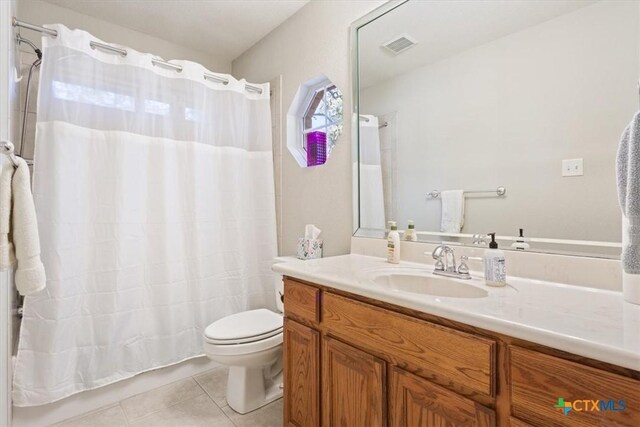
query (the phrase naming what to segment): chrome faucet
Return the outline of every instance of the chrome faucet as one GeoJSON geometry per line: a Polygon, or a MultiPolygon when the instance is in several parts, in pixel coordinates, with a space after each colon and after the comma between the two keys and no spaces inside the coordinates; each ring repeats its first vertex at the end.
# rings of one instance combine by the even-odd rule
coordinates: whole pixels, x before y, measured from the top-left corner
{"type": "Polygon", "coordinates": [[[466,263],[468,256],[461,256],[461,261],[459,266],[456,265],[455,251],[451,247],[444,245],[440,245],[433,251],[432,256],[436,261],[434,271],[434,275],[439,275],[463,279],[470,279],[469,269],[466,263]]]}

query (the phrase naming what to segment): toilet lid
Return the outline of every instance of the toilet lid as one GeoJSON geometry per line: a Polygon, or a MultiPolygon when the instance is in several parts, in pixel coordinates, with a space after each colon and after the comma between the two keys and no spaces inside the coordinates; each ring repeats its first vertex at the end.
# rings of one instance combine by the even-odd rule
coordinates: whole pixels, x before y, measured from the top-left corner
{"type": "Polygon", "coordinates": [[[222,343],[226,342],[231,343],[239,343],[255,341],[264,338],[275,335],[281,331],[283,326],[283,316],[266,309],[258,309],[238,313],[225,317],[214,322],[205,329],[205,337],[210,341],[222,343]]]}

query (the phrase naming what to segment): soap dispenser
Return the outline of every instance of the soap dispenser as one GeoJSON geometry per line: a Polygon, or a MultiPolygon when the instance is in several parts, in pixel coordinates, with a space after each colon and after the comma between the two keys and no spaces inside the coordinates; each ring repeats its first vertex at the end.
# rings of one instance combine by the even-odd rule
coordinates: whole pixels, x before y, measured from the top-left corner
{"type": "Polygon", "coordinates": [[[389,221],[390,231],[387,238],[387,261],[390,263],[398,264],[400,260],[400,239],[399,234],[397,230],[397,225],[395,221],[389,221]]]}
{"type": "Polygon", "coordinates": [[[530,248],[530,244],[526,243],[525,239],[523,235],[523,228],[519,228],[519,237],[517,237],[515,242],[511,245],[511,247],[517,250],[525,250],[530,248]]]}
{"type": "Polygon", "coordinates": [[[415,229],[415,225],[413,220],[408,220],[407,230],[405,231],[404,238],[407,241],[417,241],[417,235],[415,229]]]}
{"type": "Polygon", "coordinates": [[[484,260],[485,278],[486,285],[491,286],[500,287],[506,285],[506,269],[504,252],[498,249],[498,244],[495,240],[495,232],[487,234],[492,238],[488,248],[485,252],[484,260]]]}

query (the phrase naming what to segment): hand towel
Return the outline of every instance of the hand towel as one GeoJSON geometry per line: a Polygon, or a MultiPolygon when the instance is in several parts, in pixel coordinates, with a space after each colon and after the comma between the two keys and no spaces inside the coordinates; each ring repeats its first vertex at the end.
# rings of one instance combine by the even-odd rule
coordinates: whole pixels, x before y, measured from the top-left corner
{"type": "Polygon", "coordinates": [[[15,273],[15,281],[18,291],[23,295],[30,295],[43,289],[46,285],[45,270],[40,258],[40,249],[37,218],[31,190],[29,168],[24,159],[18,158],[18,165],[13,175],[11,186],[12,201],[11,216],[11,236],[13,243],[17,265],[15,273]]]}
{"type": "Polygon", "coordinates": [[[441,232],[454,233],[458,233],[462,230],[464,223],[464,190],[447,190],[440,193],[442,206],[441,219],[441,232]]]}
{"type": "Polygon", "coordinates": [[[15,262],[15,257],[10,235],[11,229],[11,217],[12,195],[11,184],[13,176],[15,170],[13,164],[9,162],[2,156],[2,164],[0,170],[0,271],[7,271],[15,262]]]}
{"type": "Polygon", "coordinates": [[[622,212],[629,224],[626,230],[627,234],[623,247],[621,259],[624,272],[628,274],[640,274],[640,112],[637,112],[623,133],[618,147],[616,167],[619,204],[622,212]]]}

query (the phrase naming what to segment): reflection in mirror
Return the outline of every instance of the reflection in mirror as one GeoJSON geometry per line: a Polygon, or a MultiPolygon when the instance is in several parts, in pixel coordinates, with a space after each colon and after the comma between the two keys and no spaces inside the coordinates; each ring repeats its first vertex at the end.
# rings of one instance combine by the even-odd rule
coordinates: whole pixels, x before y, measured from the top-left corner
{"type": "Polygon", "coordinates": [[[386,220],[396,220],[401,230],[413,219],[421,240],[482,244],[485,233],[496,231],[502,248],[516,247],[535,251],[573,253],[615,257],[620,253],[621,219],[616,190],[615,161],[618,138],[638,107],[639,35],[640,3],[620,1],[481,1],[409,1],[358,28],[359,146],[360,168],[359,235],[381,235],[386,220]]]}

